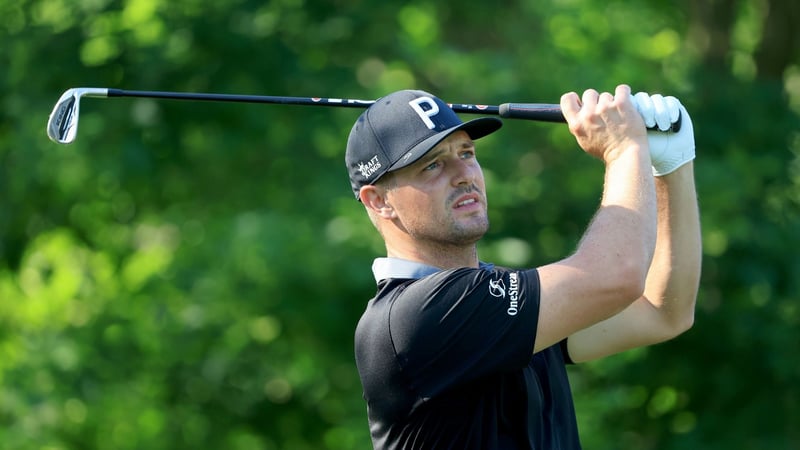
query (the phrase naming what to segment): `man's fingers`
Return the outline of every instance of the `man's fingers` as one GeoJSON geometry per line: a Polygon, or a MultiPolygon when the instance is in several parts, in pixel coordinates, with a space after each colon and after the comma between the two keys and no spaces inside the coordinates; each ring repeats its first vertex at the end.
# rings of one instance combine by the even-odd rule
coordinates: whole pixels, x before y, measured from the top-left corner
{"type": "Polygon", "coordinates": [[[582,103],[582,108],[588,111],[594,112],[598,103],[599,99],[599,94],[597,90],[591,89],[587,89],[583,94],[581,99],[582,103]]]}
{"type": "Polygon", "coordinates": [[[598,100],[598,105],[608,106],[612,103],[614,102],[614,96],[608,92],[604,92],[599,95],[598,100]]]}
{"type": "Polygon", "coordinates": [[[629,86],[625,84],[621,84],[616,87],[615,92],[615,98],[621,99],[625,99],[630,98],[631,92],[631,90],[629,86]]]}
{"type": "Polygon", "coordinates": [[[671,129],[672,125],[679,120],[681,104],[674,96],[663,96],[659,94],[655,94],[651,95],[645,92],[638,92],[633,98],[636,107],[644,120],[646,126],[651,129],[656,128],[661,131],[667,131],[671,129]]]}
{"type": "Polygon", "coordinates": [[[659,94],[652,94],[651,99],[653,104],[654,110],[655,121],[659,130],[662,131],[666,131],[670,129],[672,123],[670,119],[670,113],[664,97],[659,94]]]}
{"type": "Polygon", "coordinates": [[[670,118],[670,123],[676,123],[680,117],[680,113],[681,105],[680,101],[674,96],[668,96],[664,98],[669,112],[670,118]]]}
{"type": "Polygon", "coordinates": [[[651,97],[645,92],[638,92],[634,97],[637,108],[639,112],[644,120],[645,124],[649,129],[656,125],[655,114],[655,109],[651,97]]]}
{"type": "Polygon", "coordinates": [[[580,100],[576,92],[570,92],[562,95],[560,103],[561,109],[564,116],[568,123],[572,123],[575,117],[580,110],[581,106],[580,100]]]}

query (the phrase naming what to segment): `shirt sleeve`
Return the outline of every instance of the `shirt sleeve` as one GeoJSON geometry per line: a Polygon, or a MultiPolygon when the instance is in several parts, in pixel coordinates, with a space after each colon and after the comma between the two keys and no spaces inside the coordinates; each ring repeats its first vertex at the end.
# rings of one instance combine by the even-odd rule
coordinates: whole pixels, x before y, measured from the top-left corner
{"type": "Polygon", "coordinates": [[[532,356],[539,312],[539,279],[536,270],[512,271],[496,268],[492,270],[462,268],[439,272],[409,284],[394,301],[389,320],[390,334],[401,370],[411,387],[423,397],[430,397],[452,386],[468,382],[489,374],[517,370],[527,365],[532,356]]]}

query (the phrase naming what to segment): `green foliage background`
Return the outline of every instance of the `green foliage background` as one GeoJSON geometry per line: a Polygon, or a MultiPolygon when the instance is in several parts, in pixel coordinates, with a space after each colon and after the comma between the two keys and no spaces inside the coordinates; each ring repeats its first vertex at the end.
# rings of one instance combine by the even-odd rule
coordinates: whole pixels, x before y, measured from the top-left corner
{"type": "MultiPolygon", "coordinates": [[[[676,94],[693,114],[697,145],[696,170],[703,222],[704,269],[695,328],[673,342],[570,368],[584,446],[589,449],[800,449],[800,377],[798,323],[800,167],[800,43],[797,5],[789,0],[648,1],[518,0],[508,2],[315,0],[126,0],[0,0],[0,447],[11,449],[369,449],[366,415],[352,354],[352,332],[366,300],[372,295],[371,259],[384,251],[379,239],[350,193],[343,162],[344,143],[359,110],[122,99],[83,99],[78,141],[66,147],[47,141],[44,126],[51,108],[64,89],[82,86],[272,95],[374,98],[403,87],[428,89],[447,101],[470,103],[557,102],[562,92],[612,88],[623,81],[638,90],[676,94]]],[[[531,266],[562,257],[572,250],[596,207],[601,189],[601,167],[579,151],[564,126],[507,120],[503,130],[478,143],[490,190],[492,230],[480,246],[481,258],[510,266],[531,266]]]]}

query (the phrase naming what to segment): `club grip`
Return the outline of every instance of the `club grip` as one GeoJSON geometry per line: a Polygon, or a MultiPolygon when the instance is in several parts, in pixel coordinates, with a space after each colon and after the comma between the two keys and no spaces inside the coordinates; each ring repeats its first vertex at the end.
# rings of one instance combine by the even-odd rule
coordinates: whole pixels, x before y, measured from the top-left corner
{"type": "MultiPolygon", "coordinates": [[[[521,119],[550,122],[566,122],[559,104],[529,103],[504,103],[499,106],[499,116],[504,118],[521,119]]],[[[682,114],[678,118],[671,126],[669,131],[677,133],[681,130],[682,114]]],[[[656,130],[656,127],[650,127],[649,130],[656,130]]]]}
{"type": "Polygon", "coordinates": [[[504,103],[499,106],[499,115],[504,118],[523,119],[550,122],[565,122],[560,106],[556,104],[530,103],[504,103]]]}

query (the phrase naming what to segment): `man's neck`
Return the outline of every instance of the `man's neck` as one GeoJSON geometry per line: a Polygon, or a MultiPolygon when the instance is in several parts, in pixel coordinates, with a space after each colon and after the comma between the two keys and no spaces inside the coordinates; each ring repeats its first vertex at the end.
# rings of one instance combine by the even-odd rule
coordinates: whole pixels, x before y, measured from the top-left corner
{"type": "Polygon", "coordinates": [[[389,245],[387,242],[387,256],[418,262],[443,269],[463,267],[472,267],[477,268],[479,264],[476,245],[472,244],[464,246],[444,245],[439,244],[435,245],[420,245],[418,242],[413,245],[389,245]]]}

